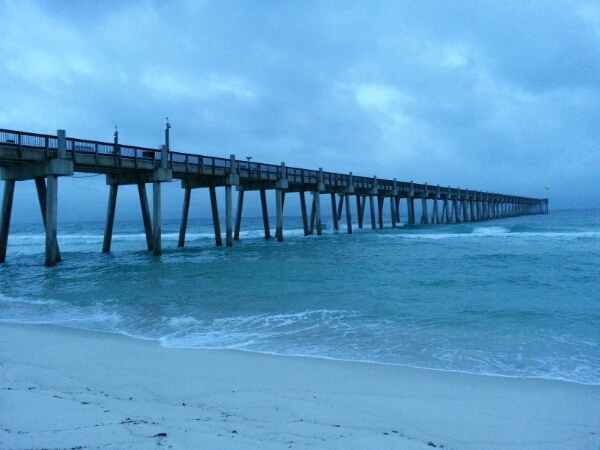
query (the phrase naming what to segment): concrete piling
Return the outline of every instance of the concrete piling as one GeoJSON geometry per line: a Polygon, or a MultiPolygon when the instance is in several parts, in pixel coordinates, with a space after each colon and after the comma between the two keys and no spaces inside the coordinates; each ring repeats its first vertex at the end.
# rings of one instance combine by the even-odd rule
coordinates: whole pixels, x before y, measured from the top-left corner
{"type": "Polygon", "coordinates": [[[183,203],[181,220],[179,236],[178,241],[178,247],[184,247],[185,242],[185,238],[188,220],[189,209],[191,197],[191,188],[187,187],[188,188],[184,188],[184,199],[183,203]]]}
{"type": "Polygon", "coordinates": [[[238,199],[237,204],[236,217],[234,235],[233,239],[235,240],[239,240],[241,225],[242,212],[243,208],[244,195],[244,191],[242,190],[238,192],[238,199]]]}
{"type": "Polygon", "coordinates": [[[261,207],[263,222],[264,233],[265,239],[270,239],[271,237],[270,233],[270,229],[268,213],[268,208],[266,196],[266,189],[260,189],[260,193],[261,207]]]}
{"type": "Polygon", "coordinates": [[[0,263],[4,263],[6,259],[7,246],[13,202],[15,186],[15,180],[5,180],[4,187],[2,206],[0,224],[0,263]]]}
{"type": "Polygon", "coordinates": [[[104,237],[103,242],[102,252],[110,252],[113,229],[114,219],[115,217],[116,203],[118,191],[118,184],[114,184],[110,186],[109,198],[107,210],[107,214],[104,237]]]}

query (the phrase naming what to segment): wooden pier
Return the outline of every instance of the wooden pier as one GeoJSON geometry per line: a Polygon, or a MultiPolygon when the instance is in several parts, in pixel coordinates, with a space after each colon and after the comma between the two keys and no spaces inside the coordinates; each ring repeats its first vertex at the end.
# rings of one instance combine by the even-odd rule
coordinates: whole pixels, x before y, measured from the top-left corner
{"type": "Polygon", "coordinates": [[[471,222],[523,215],[548,213],[548,200],[531,198],[384,179],[306,169],[236,160],[234,156],[223,158],[170,151],[169,136],[170,126],[167,122],[164,143],[158,150],[119,144],[117,131],[112,143],[84,140],[67,137],[64,130],[58,130],[56,136],[0,129],[0,158],[1,178],[5,181],[0,222],[0,262],[5,262],[14,190],[17,181],[35,180],[46,235],[45,264],[51,267],[61,260],[57,235],[58,178],[78,172],[105,174],[109,192],[107,215],[102,252],[110,252],[118,187],[124,185],[137,185],[148,250],[155,255],[161,255],[161,183],[179,179],[184,192],[178,247],[184,246],[192,189],[205,188],[209,190],[216,245],[222,245],[216,187],[225,187],[225,242],[228,247],[239,238],[245,191],[259,191],[265,238],[271,238],[266,191],[274,189],[276,200],[276,240],[284,240],[283,211],[286,194],[299,193],[304,235],[322,234],[321,194],[330,195],[334,230],[338,230],[344,210],[348,234],[353,232],[353,206],[355,202],[358,228],[362,229],[368,200],[371,229],[382,228],[386,200],[389,205],[390,225],[395,228],[400,222],[401,199],[405,199],[408,224],[430,224],[471,222]],[[153,205],[151,217],[146,188],[147,183],[152,183],[153,205]],[[238,192],[236,214],[234,218],[232,192],[234,186],[238,192]],[[421,201],[421,217],[415,215],[415,200],[421,201]],[[307,207],[307,193],[312,197],[310,212],[307,207]]]}

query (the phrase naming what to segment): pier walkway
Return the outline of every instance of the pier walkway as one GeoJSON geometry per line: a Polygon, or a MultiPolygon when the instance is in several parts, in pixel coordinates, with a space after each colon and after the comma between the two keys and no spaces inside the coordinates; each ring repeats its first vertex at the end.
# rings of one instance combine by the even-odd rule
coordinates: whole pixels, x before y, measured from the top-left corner
{"type": "Polygon", "coordinates": [[[274,189],[276,198],[276,237],[279,242],[284,239],[283,212],[286,193],[298,193],[305,235],[322,234],[321,211],[321,194],[330,195],[334,229],[338,230],[345,211],[347,233],[353,233],[352,203],[356,203],[357,227],[362,228],[368,199],[370,224],[373,229],[383,228],[384,207],[387,200],[392,227],[400,223],[401,199],[405,199],[407,224],[456,223],[485,220],[530,214],[547,214],[549,200],[531,198],[378,178],[297,168],[247,161],[236,160],[234,155],[224,158],[170,151],[169,136],[171,126],[167,123],[164,145],[157,149],[119,144],[117,131],[112,143],[100,142],[67,137],[64,130],[58,130],[56,136],[0,129],[0,157],[1,179],[5,180],[0,222],[0,263],[5,261],[15,185],[17,181],[35,180],[46,235],[45,262],[48,267],[61,260],[57,237],[58,178],[78,172],[105,174],[109,192],[106,226],[102,251],[110,251],[118,188],[122,185],[137,185],[148,250],[161,255],[161,183],[179,179],[184,192],[181,223],[178,246],[184,247],[191,193],[193,189],[208,188],[210,197],[216,245],[222,245],[216,187],[225,187],[225,240],[228,247],[239,237],[245,191],[260,191],[265,237],[271,238],[266,191],[274,189]],[[153,205],[151,217],[146,190],[146,183],[153,183],[153,205]],[[232,187],[238,191],[236,214],[233,218],[232,187]],[[415,201],[421,201],[421,215],[416,218],[415,201]],[[307,208],[307,192],[312,197],[311,208],[307,208]]]}

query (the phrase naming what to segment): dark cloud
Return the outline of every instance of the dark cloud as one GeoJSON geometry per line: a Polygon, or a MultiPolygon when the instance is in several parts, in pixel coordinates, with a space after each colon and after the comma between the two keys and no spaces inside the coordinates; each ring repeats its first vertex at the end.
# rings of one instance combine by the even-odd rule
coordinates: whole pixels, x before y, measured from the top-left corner
{"type": "MultiPolygon", "coordinates": [[[[600,128],[600,6],[597,2],[545,1],[505,2],[390,1],[367,5],[363,2],[223,2],[219,1],[21,2],[5,2],[0,85],[5,98],[0,111],[0,127],[48,133],[64,127],[72,136],[109,141],[117,124],[122,141],[153,148],[162,142],[165,117],[171,119],[173,148],[178,151],[253,158],[270,163],[287,162],[289,166],[323,167],[327,170],[419,181],[530,196],[546,196],[545,186],[552,183],[551,200],[557,207],[600,206],[600,195],[588,193],[598,183],[600,128]]],[[[98,179],[95,190],[100,198],[106,188],[98,179]]]]}

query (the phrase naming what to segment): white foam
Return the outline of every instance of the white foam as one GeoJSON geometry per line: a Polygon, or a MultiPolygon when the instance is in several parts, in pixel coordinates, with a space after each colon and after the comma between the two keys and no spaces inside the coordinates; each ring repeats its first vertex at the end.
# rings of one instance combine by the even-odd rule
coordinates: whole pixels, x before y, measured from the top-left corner
{"type": "Polygon", "coordinates": [[[14,304],[19,303],[33,305],[64,305],[66,303],[51,299],[33,299],[17,298],[4,295],[0,293],[0,302],[6,303],[10,303],[14,304]]]}

